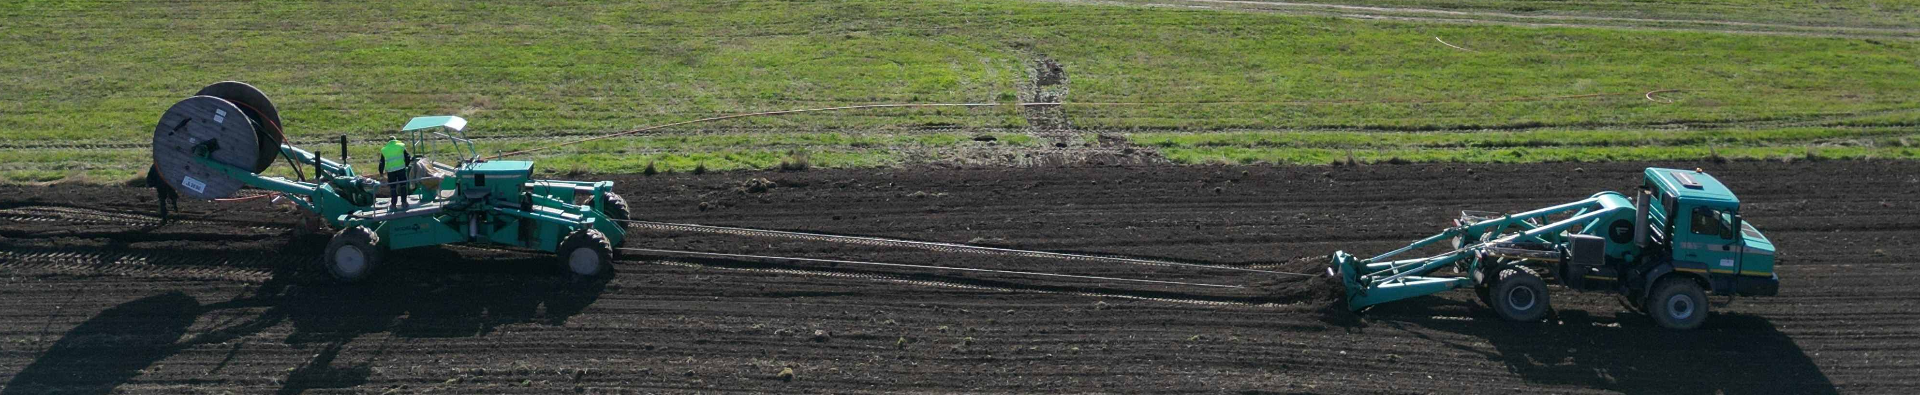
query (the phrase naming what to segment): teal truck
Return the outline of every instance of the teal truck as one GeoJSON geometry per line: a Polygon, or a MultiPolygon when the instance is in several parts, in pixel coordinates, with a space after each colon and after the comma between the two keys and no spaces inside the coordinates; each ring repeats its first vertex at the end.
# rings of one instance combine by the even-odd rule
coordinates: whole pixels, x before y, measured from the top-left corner
{"type": "Polygon", "coordinates": [[[1549,313],[1548,280],[1572,290],[1618,293],[1661,326],[1676,329],[1698,328],[1708,316],[1707,295],[1772,296],[1778,292],[1774,244],[1740,215],[1740,201],[1721,181],[1701,170],[1646,168],[1643,183],[1634,196],[1604,191],[1579,201],[1519,213],[1463,212],[1451,228],[1398,249],[1363,259],[1342,251],[1333,253],[1329,270],[1346,288],[1347,307],[1357,312],[1373,305],[1461,288],[1472,288],[1481,301],[1503,319],[1536,322],[1549,313]],[[1392,259],[1413,251],[1440,251],[1424,257],[1392,259]],[[1453,275],[1435,274],[1445,268],[1453,268],[1453,275]]]}

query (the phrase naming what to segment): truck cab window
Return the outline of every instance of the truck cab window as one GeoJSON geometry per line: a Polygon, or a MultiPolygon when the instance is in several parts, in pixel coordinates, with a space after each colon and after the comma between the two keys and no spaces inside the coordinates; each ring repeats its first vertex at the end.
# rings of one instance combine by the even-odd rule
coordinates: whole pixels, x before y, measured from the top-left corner
{"type": "Polygon", "coordinates": [[[1692,210],[1691,231],[1696,234],[1716,236],[1725,239],[1732,239],[1734,235],[1732,221],[1733,215],[1729,212],[1700,207],[1692,210]]]}

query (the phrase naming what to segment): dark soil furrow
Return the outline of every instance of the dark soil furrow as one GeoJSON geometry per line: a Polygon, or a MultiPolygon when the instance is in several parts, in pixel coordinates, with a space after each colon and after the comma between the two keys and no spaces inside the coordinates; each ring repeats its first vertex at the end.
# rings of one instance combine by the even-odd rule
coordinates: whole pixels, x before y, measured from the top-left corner
{"type": "MultiPolygon", "coordinates": [[[[305,269],[320,256],[326,235],[294,235],[298,217],[257,203],[183,202],[179,221],[162,225],[151,214],[150,190],[100,186],[0,187],[0,322],[0,393],[83,392],[440,392],[444,393],[665,392],[1326,392],[1763,393],[1902,392],[1919,384],[1920,291],[1919,247],[1920,163],[1874,161],[1662,163],[1707,169],[1727,181],[1747,205],[1744,214],[1779,244],[1782,295],[1716,305],[1706,327],[1690,332],[1663,331],[1607,294],[1554,293],[1555,314],[1542,323],[1502,323],[1464,291],[1414,298],[1351,315],[1309,281],[1146,266],[811,241],[660,232],[635,232],[625,246],[1222,282],[1255,287],[1232,292],[991,276],[628,255],[610,280],[569,282],[544,254],[462,246],[401,251],[365,285],[326,286],[305,269]]],[[[1462,210],[1520,211],[1635,187],[1643,163],[1499,165],[1387,165],[1348,167],[1142,167],[862,170],[609,176],[644,220],[910,239],[1292,271],[1316,271],[1333,249],[1372,255],[1439,231],[1462,210]],[[767,177],[776,187],[750,193],[741,183],[767,177]]]]}

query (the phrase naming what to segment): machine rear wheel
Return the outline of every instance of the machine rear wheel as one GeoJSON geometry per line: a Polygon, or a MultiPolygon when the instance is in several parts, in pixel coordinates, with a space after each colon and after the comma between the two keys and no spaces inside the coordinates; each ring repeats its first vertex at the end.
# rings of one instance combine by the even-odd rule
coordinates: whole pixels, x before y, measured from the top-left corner
{"type": "Polygon", "coordinates": [[[1545,317],[1550,308],[1550,301],[1545,282],[1531,270],[1524,267],[1512,267],[1501,270],[1491,291],[1492,309],[1505,320],[1524,322],[1538,321],[1545,317]]]}
{"type": "Polygon", "coordinates": [[[323,264],[327,273],[338,283],[353,283],[363,279],[378,266],[383,254],[378,245],[378,236],[366,227],[352,227],[337,232],[330,241],[325,252],[323,264]]]}
{"type": "Polygon", "coordinates": [[[1644,303],[1645,308],[1655,322],[1665,328],[1680,330],[1695,329],[1704,323],[1709,311],[1705,295],[1699,284],[1689,279],[1681,278],[1669,278],[1659,282],[1644,303]]]}
{"type": "Polygon", "coordinates": [[[572,275],[583,278],[601,277],[609,271],[612,258],[612,245],[605,235],[595,229],[582,229],[569,234],[562,242],[556,251],[560,264],[572,275]]]}

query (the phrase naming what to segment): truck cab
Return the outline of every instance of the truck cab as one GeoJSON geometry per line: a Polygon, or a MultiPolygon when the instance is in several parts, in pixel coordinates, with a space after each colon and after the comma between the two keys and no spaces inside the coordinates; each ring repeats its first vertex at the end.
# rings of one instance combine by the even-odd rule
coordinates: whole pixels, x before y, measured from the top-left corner
{"type": "Polygon", "coordinates": [[[1627,272],[1625,292],[1638,308],[1646,312],[1661,326],[1679,329],[1692,329],[1704,323],[1708,310],[1706,295],[1770,296],[1777,294],[1779,279],[1774,272],[1775,247],[1761,232],[1742,219],[1740,200],[1719,180],[1701,170],[1646,168],[1636,207],[1635,245],[1642,250],[1640,257],[1627,272]]]}
{"type": "Polygon", "coordinates": [[[1647,218],[1650,225],[1650,242],[1669,252],[1661,260],[1669,262],[1673,272],[1689,274],[1714,294],[1768,296],[1777,294],[1778,278],[1774,273],[1775,247],[1767,238],[1740,215],[1740,201],[1727,187],[1711,175],[1699,170],[1647,168],[1643,189],[1650,191],[1647,218]]]}

